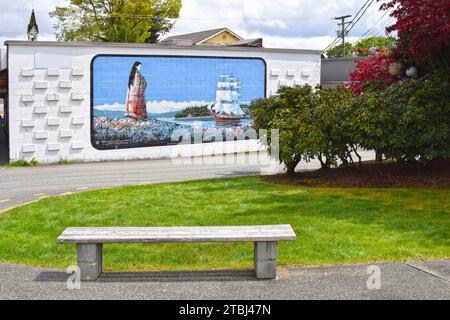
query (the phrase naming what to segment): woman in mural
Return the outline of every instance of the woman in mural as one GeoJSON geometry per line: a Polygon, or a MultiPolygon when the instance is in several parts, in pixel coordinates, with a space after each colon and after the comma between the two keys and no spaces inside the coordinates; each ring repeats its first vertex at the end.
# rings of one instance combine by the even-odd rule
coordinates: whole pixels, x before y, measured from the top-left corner
{"type": "Polygon", "coordinates": [[[135,62],[131,70],[129,78],[127,98],[126,105],[125,116],[140,120],[146,120],[147,118],[146,102],[145,97],[145,92],[147,85],[146,79],[142,76],[141,71],[142,64],[139,62],[135,62]]]}

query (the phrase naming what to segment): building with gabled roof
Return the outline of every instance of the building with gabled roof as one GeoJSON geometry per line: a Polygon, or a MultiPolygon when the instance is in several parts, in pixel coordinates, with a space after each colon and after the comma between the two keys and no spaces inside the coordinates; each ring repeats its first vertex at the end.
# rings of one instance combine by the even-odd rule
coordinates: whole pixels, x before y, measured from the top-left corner
{"type": "MultiPolygon", "coordinates": [[[[246,40],[229,29],[225,27],[221,28],[191,33],[171,36],[159,42],[162,44],[181,45],[200,45],[219,46],[223,46],[236,45],[237,43],[241,43],[240,46],[246,46],[248,40],[246,40]]],[[[260,39],[252,39],[252,46],[255,46],[253,42],[260,39]]],[[[262,39],[256,43],[261,43],[260,48],[262,45],[262,39]]]]}

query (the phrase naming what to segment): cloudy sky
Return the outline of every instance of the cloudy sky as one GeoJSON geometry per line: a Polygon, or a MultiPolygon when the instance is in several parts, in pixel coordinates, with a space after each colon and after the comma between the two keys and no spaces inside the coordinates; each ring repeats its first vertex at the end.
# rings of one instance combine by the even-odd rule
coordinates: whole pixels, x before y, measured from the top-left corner
{"type": "MultiPolygon", "coordinates": [[[[263,37],[265,47],[276,47],[309,49],[323,49],[335,39],[337,27],[332,17],[349,14],[356,14],[367,0],[229,0],[183,0],[183,6],[180,17],[169,35],[173,35],[215,28],[228,27],[244,38],[252,38],[263,37]]],[[[47,13],[53,10],[55,6],[67,4],[69,0],[0,0],[0,44],[9,39],[26,39],[26,29],[32,7],[35,9],[40,30],[40,40],[54,40],[53,29],[53,22],[47,13]]],[[[350,41],[355,41],[368,31],[367,36],[376,35],[384,35],[384,28],[391,23],[393,19],[378,10],[380,3],[375,0],[361,20],[357,24],[350,34],[350,41]]]]}

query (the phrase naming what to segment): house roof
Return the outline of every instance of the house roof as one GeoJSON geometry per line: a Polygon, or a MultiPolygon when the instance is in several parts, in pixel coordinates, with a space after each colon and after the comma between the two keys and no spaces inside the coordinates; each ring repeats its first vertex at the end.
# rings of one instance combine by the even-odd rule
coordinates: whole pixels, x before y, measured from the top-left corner
{"type": "Polygon", "coordinates": [[[203,31],[192,33],[177,35],[166,38],[160,42],[164,42],[174,40],[191,40],[193,45],[198,44],[199,44],[207,40],[224,31],[226,31],[232,34],[241,40],[242,38],[227,28],[217,28],[219,29],[215,29],[203,31]]]}

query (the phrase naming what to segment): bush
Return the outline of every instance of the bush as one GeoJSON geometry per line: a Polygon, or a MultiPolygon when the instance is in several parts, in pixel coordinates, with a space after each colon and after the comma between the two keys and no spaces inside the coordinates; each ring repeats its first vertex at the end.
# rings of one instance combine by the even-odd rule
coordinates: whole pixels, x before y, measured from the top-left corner
{"type": "Polygon", "coordinates": [[[253,115],[255,129],[269,129],[267,142],[270,146],[271,130],[279,129],[279,150],[280,161],[286,165],[288,173],[293,173],[296,167],[301,160],[309,161],[316,158],[320,161],[322,168],[328,168],[333,165],[337,165],[339,159],[346,165],[353,162],[352,155],[356,155],[361,161],[357,151],[359,145],[356,139],[355,110],[353,103],[354,97],[351,91],[342,87],[334,89],[318,89],[314,91],[310,86],[290,88],[286,87],[279,90],[279,96],[253,101],[254,114],[253,115]]]}
{"type": "Polygon", "coordinates": [[[354,164],[353,156],[357,157],[360,164],[362,159],[358,153],[359,143],[358,139],[359,135],[359,128],[356,119],[358,110],[355,104],[355,97],[351,91],[343,87],[338,87],[333,89],[321,89],[316,92],[318,99],[318,103],[313,113],[313,120],[309,131],[310,135],[308,140],[311,148],[317,156],[321,164],[322,168],[328,168],[332,165],[337,165],[338,159],[345,165],[354,164]]]}
{"type": "Polygon", "coordinates": [[[450,89],[445,75],[430,75],[423,78],[413,78],[401,80],[384,90],[372,88],[357,96],[347,89],[342,87],[314,90],[309,86],[290,88],[286,87],[279,90],[279,96],[254,101],[252,106],[254,110],[254,125],[256,129],[269,129],[267,144],[271,145],[271,130],[279,129],[279,141],[280,161],[286,165],[288,173],[293,173],[300,160],[309,161],[316,158],[320,161],[322,168],[329,168],[340,160],[344,166],[355,165],[354,156],[361,164],[361,158],[358,153],[359,149],[374,150],[388,158],[398,162],[411,161],[425,162],[437,159],[450,157],[450,89]]]}
{"type": "Polygon", "coordinates": [[[386,156],[399,162],[406,161],[420,161],[425,162],[436,159],[450,157],[450,103],[448,83],[441,76],[434,75],[423,78],[417,79],[404,79],[391,86],[384,91],[376,91],[368,92],[358,98],[360,109],[357,120],[362,132],[359,139],[365,148],[377,150],[386,156]]]}
{"type": "Polygon", "coordinates": [[[312,156],[311,150],[308,146],[307,140],[312,119],[312,112],[317,104],[317,97],[311,86],[307,85],[302,87],[283,87],[279,89],[279,96],[256,100],[252,102],[254,128],[257,130],[264,129],[268,129],[267,143],[270,147],[271,142],[272,130],[279,130],[279,160],[286,165],[288,173],[293,173],[297,165],[302,159],[308,161],[312,156]]]}

